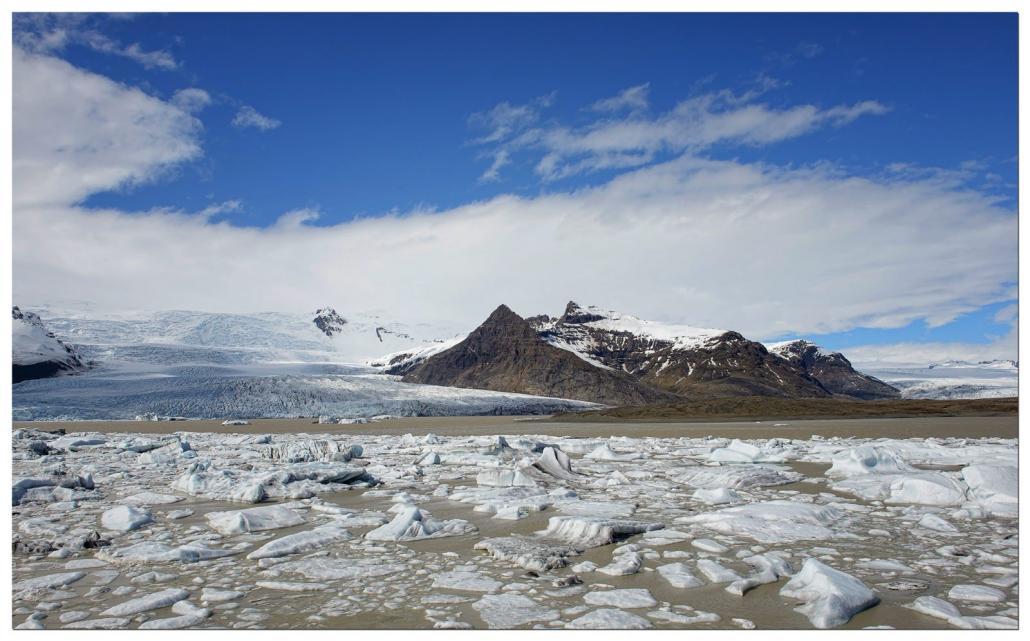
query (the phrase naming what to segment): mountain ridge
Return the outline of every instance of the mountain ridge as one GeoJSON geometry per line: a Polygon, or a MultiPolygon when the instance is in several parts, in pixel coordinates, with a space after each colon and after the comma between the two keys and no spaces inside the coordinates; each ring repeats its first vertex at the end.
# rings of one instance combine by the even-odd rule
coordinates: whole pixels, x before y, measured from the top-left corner
{"type": "MultiPolygon", "coordinates": [[[[410,357],[387,371],[408,381],[465,386],[504,386],[504,391],[522,391],[549,388],[548,396],[555,393],[554,373],[547,368],[557,363],[555,354],[537,348],[532,354],[546,356],[546,363],[532,364],[526,345],[542,343],[571,355],[593,370],[605,371],[624,382],[631,380],[664,398],[689,399],[746,396],[777,396],[787,398],[818,398],[839,396],[864,400],[899,398],[900,392],[888,384],[857,371],[841,353],[828,352],[807,341],[782,342],[775,351],[734,331],[663,324],[593,307],[583,307],[571,300],[560,317],[540,315],[523,319],[502,304],[474,334],[501,316],[515,335],[506,343],[502,336],[494,336],[489,346],[492,359],[507,358],[506,375],[499,378],[496,371],[486,372],[467,354],[469,345],[462,346],[463,356],[454,351],[465,342],[427,355],[417,363],[410,357]]],[[[578,398],[612,405],[610,387],[577,390],[578,398]]],[[[650,402],[632,394],[619,400],[632,400],[632,404],[650,402]]]]}

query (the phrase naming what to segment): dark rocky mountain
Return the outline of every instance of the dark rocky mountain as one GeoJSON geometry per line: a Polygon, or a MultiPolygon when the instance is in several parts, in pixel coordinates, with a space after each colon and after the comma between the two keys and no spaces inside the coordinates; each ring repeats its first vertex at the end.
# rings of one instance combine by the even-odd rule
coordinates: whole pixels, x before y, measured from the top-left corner
{"type": "Polygon", "coordinates": [[[646,385],[625,372],[597,366],[569,351],[548,344],[527,321],[502,304],[485,321],[462,341],[450,348],[429,357],[408,371],[402,379],[407,382],[521,393],[583,400],[611,405],[635,405],[672,400],[674,396],[646,385]]]}
{"type": "Polygon", "coordinates": [[[317,310],[312,321],[316,326],[320,330],[328,336],[331,337],[340,332],[347,323],[347,320],[343,317],[331,307],[325,307],[317,310]]]}
{"type": "Polygon", "coordinates": [[[17,306],[12,306],[13,325],[12,340],[12,382],[16,384],[24,381],[50,377],[65,373],[77,373],[89,367],[74,348],[66,344],[46,328],[41,318],[35,313],[23,311],[17,306]]]}
{"type": "Polygon", "coordinates": [[[760,342],[749,340],[737,332],[657,323],[570,302],[561,317],[535,316],[524,320],[503,306],[461,344],[423,359],[408,359],[392,373],[403,374],[406,381],[560,396],[611,404],[634,404],[656,402],[656,393],[687,400],[724,397],[761,396],[795,398],[847,397],[866,400],[897,398],[900,392],[879,380],[856,371],[843,355],[825,352],[810,343],[784,343],[773,352],[760,342]]]}
{"type": "Polygon", "coordinates": [[[900,391],[877,378],[856,371],[848,359],[838,352],[827,352],[817,345],[805,340],[796,340],[771,346],[770,352],[789,362],[797,368],[805,372],[831,394],[866,400],[900,398],[900,391]]]}

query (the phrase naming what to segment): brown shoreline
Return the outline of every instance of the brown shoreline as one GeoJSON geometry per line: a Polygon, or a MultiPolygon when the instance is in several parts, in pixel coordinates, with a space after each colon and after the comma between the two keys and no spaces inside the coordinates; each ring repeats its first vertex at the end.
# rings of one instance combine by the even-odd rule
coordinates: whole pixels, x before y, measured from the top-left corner
{"type": "Polygon", "coordinates": [[[1018,415],[1018,398],[951,400],[901,400],[867,401],[835,399],[786,399],[766,397],[733,397],[660,405],[628,406],[578,412],[566,412],[554,416],[554,420],[560,422],[656,422],[669,421],[678,422],[736,420],[782,420],[882,418],[956,417],[1012,416],[1018,415]]]}
{"type": "Polygon", "coordinates": [[[166,422],[138,421],[72,421],[14,422],[13,429],[64,430],[68,432],[142,433],[163,434],[178,432],[199,432],[233,434],[259,433],[364,434],[424,435],[431,432],[444,436],[527,435],[548,435],[589,438],[606,438],[614,436],[672,438],[701,438],[706,436],[749,439],[776,438],[808,439],[815,435],[824,437],[889,438],[1018,438],[1018,416],[1012,415],[1002,416],[883,418],[832,418],[797,420],[781,419],[767,421],[747,420],[672,421],[635,421],[559,422],[550,417],[522,417],[500,416],[476,417],[406,417],[365,424],[317,424],[311,419],[256,419],[246,426],[223,426],[220,420],[197,420],[166,422]]]}

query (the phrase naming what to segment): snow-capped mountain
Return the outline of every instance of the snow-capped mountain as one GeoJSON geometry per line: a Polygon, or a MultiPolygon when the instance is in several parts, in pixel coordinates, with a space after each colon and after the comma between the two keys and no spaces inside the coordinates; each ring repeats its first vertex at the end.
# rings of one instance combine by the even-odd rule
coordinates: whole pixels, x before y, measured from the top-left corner
{"type": "Polygon", "coordinates": [[[1018,362],[1010,360],[992,360],[974,363],[965,361],[949,361],[930,364],[924,367],[884,366],[871,366],[867,371],[900,390],[904,398],[921,399],[964,399],[1018,397],[1018,362]]]}
{"type": "Polygon", "coordinates": [[[632,390],[595,378],[596,388],[581,382],[576,398],[605,403],[631,398],[701,398],[727,396],[823,397],[840,396],[865,399],[898,398],[899,392],[883,382],[857,372],[842,355],[826,352],[807,342],[783,343],[774,351],[733,331],[664,324],[570,302],[561,317],[538,316],[516,321],[505,314],[504,332],[485,331],[498,324],[497,312],[467,339],[450,348],[427,355],[409,355],[388,371],[406,376],[404,380],[514,391],[546,389],[555,394],[569,377],[569,365],[549,352],[533,347],[518,323],[523,321],[535,332],[537,340],[571,354],[592,368],[630,379],[638,385],[632,390]],[[477,345],[466,344],[473,337],[485,333],[493,338],[489,342],[476,338],[477,345]]]}
{"type": "Polygon", "coordinates": [[[326,307],[316,311],[312,321],[318,329],[331,338],[342,331],[347,322],[336,310],[330,307],[326,307]]]}
{"type": "Polygon", "coordinates": [[[558,348],[543,340],[531,324],[502,304],[482,324],[456,345],[426,358],[408,371],[403,380],[408,382],[553,396],[613,405],[634,405],[673,400],[672,395],[643,384],[625,372],[597,365],[568,350],[558,348]]]}
{"type": "Polygon", "coordinates": [[[877,399],[898,397],[898,393],[895,388],[872,376],[856,371],[849,360],[841,353],[828,351],[809,341],[800,339],[766,345],[770,353],[787,360],[819,382],[822,387],[833,394],[848,396],[861,399],[877,399]]]}
{"type": "Polygon", "coordinates": [[[81,372],[88,367],[76,349],[62,342],[53,332],[49,331],[38,315],[21,310],[18,306],[13,306],[12,311],[13,322],[12,345],[13,382],[17,383],[28,380],[52,377],[60,374],[81,372]]]}

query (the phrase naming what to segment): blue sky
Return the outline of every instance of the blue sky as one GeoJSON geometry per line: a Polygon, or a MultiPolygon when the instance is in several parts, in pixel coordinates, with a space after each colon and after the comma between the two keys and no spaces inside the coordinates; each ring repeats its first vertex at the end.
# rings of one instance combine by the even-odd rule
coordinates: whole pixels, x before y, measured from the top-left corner
{"type": "MultiPolygon", "coordinates": [[[[189,134],[200,151],[148,166],[146,178],[93,189],[72,205],[85,210],[213,212],[211,225],[269,228],[291,211],[317,212],[318,218],[301,214],[304,227],[340,228],[355,219],[424,210],[443,212],[512,195],[534,202],[618,184],[619,177],[688,157],[777,172],[820,172],[820,181],[871,180],[883,185],[933,187],[954,196],[972,192],[993,217],[1014,215],[1017,173],[1017,20],[1015,14],[509,15],[142,14],[130,17],[94,16],[69,22],[56,16],[16,18],[15,42],[31,53],[56,59],[171,104],[184,88],[203,91],[205,104],[189,110],[201,127],[189,134]],[[744,133],[707,137],[673,117],[685,109],[694,117],[721,115],[762,120],[744,133]],[[795,118],[804,120],[797,133],[782,133],[795,118]],[[600,152],[590,137],[604,136],[600,152]]],[[[1011,313],[999,313],[1014,302],[1014,294],[994,294],[976,302],[938,302],[939,311],[863,310],[825,332],[790,321],[759,331],[769,339],[802,332],[834,348],[907,342],[993,343],[1012,329],[1011,313]]],[[[673,320],[693,320],[689,312],[656,308],[644,311],[673,320]]],[[[1011,275],[993,279],[998,291],[1014,288],[1015,255],[1011,275]]],[[[730,118],[705,126],[733,126],[730,118]]]]}

